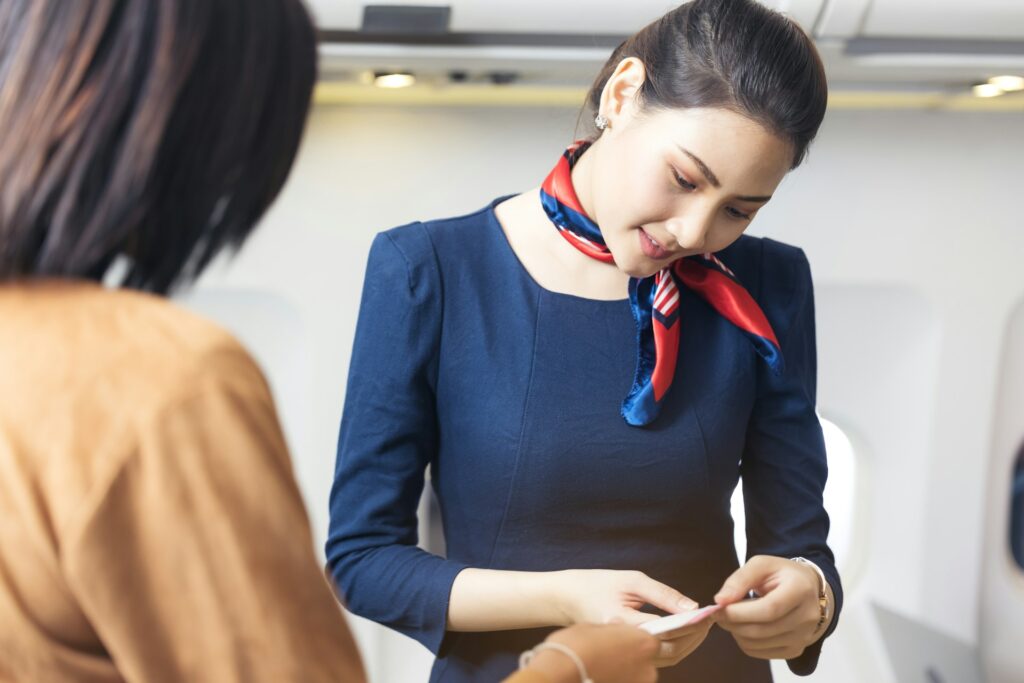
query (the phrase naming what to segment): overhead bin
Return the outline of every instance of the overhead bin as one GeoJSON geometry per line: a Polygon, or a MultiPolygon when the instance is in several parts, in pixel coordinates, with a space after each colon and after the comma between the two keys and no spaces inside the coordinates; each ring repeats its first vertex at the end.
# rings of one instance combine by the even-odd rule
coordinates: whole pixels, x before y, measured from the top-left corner
{"type": "MultiPolygon", "coordinates": [[[[629,35],[680,3],[663,0],[633,0],[629,3],[619,2],[596,3],[590,0],[455,0],[430,2],[401,0],[389,0],[379,3],[327,0],[310,0],[309,4],[321,30],[356,31],[361,29],[364,9],[368,5],[382,5],[398,7],[447,6],[451,11],[450,31],[458,33],[582,34],[629,35]]],[[[765,5],[788,13],[806,27],[813,24],[826,0],[768,0],[765,5]]]]}

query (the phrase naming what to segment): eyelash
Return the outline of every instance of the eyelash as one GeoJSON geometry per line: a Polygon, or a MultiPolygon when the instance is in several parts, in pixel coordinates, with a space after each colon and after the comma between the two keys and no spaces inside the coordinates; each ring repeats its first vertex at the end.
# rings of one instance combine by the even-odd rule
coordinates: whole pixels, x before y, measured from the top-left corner
{"type": "Polygon", "coordinates": [[[690,183],[683,178],[678,172],[673,169],[673,174],[676,181],[679,186],[684,190],[691,191],[696,189],[696,185],[690,183]]]}
{"type": "MultiPolygon", "coordinates": [[[[686,191],[692,191],[697,189],[696,185],[690,183],[683,178],[678,172],[673,169],[672,173],[676,181],[680,188],[686,191]]],[[[727,211],[733,220],[751,220],[751,215],[742,212],[732,207],[727,207],[727,211]]]]}

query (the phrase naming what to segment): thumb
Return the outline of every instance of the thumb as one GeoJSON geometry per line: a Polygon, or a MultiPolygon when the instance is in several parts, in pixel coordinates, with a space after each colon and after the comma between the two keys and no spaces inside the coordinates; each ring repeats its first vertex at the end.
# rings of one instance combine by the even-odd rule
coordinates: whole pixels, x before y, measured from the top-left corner
{"type": "Polygon", "coordinates": [[[673,613],[689,610],[696,609],[698,604],[678,591],[668,586],[646,576],[642,576],[633,587],[633,591],[638,598],[642,599],[647,603],[666,612],[673,613]]]}
{"type": "Polygon", "coordinates": [[[753,588],[762,584],[769,574],[768,568],[753,558],[728,577],[719,591],[714,597],[715,603],[721,605],[728,605],[743,600],[753,588]]]}

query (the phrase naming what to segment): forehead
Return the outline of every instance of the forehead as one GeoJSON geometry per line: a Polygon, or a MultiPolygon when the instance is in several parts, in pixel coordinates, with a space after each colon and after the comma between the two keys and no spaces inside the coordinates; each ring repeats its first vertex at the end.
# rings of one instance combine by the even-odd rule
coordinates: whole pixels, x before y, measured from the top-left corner
{"type": "Polygon", "coordinates": [[[763,125],[748,117],[730,110],[718,108],[695,108],[658,110],[646,116],[644,126],[646,134],[657,137],[659,146],[677,149],[681,147],[698,157],[725,180],[730,177],[747,178],[754,174],[769,182],[775,176],[779,182],[791,167],[793,150],[790,143],[766,129],[763,125]]]}

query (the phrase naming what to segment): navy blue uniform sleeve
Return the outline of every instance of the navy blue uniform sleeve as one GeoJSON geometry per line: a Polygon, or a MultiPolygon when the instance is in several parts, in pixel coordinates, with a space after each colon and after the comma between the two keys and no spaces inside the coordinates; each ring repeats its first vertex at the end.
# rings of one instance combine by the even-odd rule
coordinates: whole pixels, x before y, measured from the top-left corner
{"type": "Polygon", "coordinates": [[[425,470],[435,455],[437,440],[435,392],[442,305],[441,281],[434,252],[424,226],[416,224],[377,235],[370,252],[353,348],[339,440],[336,469],[330,500],[330,524],[326,550],[328,566],[350,611],[413,637],[437,655],[446,632],[448,604],[452,583],[465,565],[438,557],[417,547],[417,507],[424,485],[425,470]]]}
{"type": "Polygon", "coordinates": [[[835,616],[827,632],[800,656],[787,662],[793,674],[808,675],[815,670],[823,641],[837,626],[843,593],[833,554],[827,544],[829,520],[821,499],[828,472],[822,428],[816,413],[816,350],[813,289],[809,265],[803,251],[769,240],[763,240],[759,300],[778,337],[785,361],[785,371],[777,376],[760,363],[757,398],[748,429],[741,467],[746,516],[748,558],[755,555],[790,557],[802,556],[820,566],[835,594],[835,616]]]}

